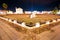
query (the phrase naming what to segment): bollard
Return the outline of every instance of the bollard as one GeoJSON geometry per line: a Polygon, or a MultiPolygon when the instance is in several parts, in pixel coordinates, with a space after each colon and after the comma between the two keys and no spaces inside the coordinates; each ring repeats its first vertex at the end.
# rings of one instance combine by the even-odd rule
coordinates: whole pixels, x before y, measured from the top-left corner
{"type": "Polygon", "coordinates": [[[36,23],[35,27],[40,27],[40,23],[36,23]]]}
{"type": "Polygon", "coordinates": [[[60,21],[60,19],[57,19],[57,21],[60,21]]]}
{"type": "Polygon", "coordinates": [[[9,22],[12,22],[11,18],[10,20],[9,18],[9,22]]]}
{"type": "Polygon", "coordinates": [[[17,20],[14,20],[13,23],[17,23],[17,20]]]}
{"type": "Polygon", "coordinates": [[[46,24],[50,24],[50,22],[48,21],[46,21],[46,24]]]}
{"type": "Polygon", "coordinates": [[[56,20],[53,20],[53,22],[56,22],[56,20]]]}
{"type": "Polygon", "coordinates": [[[26,26],[24,21],[21,25],[24,27],[26,26]]]}

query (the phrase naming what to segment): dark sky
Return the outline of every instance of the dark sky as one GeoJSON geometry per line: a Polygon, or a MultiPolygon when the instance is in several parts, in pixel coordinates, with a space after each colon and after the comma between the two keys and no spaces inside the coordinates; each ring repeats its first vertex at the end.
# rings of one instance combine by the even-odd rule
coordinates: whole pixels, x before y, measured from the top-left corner
{"type": "Polygon", "coordinates": [[[54,8],[59,6],[60,2],[59,0],[0,0],[0,9],[2,9],[2,4],[5,3],[8,5],[8,9],[13,10],[16,8],[14,7],[20,7],[24,9],[25,10],[30,10],[31,11],[36,10],[40,11],[45,10],[50,10],[54,9],[54,8]]]}

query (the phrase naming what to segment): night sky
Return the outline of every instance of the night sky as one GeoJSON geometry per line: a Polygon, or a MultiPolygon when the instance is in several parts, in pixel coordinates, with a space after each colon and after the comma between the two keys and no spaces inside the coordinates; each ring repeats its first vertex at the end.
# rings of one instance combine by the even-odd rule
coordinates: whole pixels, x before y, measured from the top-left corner
{"type": "Polygon", "coordinates": [[[16,7],[20,7],[24,9],[25,10],[30,11],[39,10],[37,11],[48,10],[53,10],[56,6],[59,10],[60,1],[58,0],[0,0],[0,9],[3,9],[2,4],[5,3],[8,5],[8,9],[11,10],[13,10],[14,12],[15,8],[16,7]]]}

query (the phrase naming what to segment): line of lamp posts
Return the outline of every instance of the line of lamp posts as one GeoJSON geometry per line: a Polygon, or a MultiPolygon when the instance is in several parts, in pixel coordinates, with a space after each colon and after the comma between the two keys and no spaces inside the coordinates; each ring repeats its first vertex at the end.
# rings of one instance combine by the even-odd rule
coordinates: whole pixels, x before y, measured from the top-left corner
{"type": "MultiPolygon", "coordinates": [[[[23,27],[29,27],[25,25],[27,24],[24,22],[23,21],[20,25],[17,20],[14,20],[7,18],[0,17],[0,18],[13,23],[16,24],[17,24],[23,27]]],[[[36,25],[33,27],[40,27],[42,25],[38,22],[34,24],[36,25]]],[[[35,18],[36,17],[36,13],[34,13],[30,15],[30,18],[35,18]]],[[[46,21],[45,24],[50,24],[50,21],[46,21]]],[[[56,20],[52,20],[52,22],[56,22],[56,20]]],[[[57,19],[57,21],[60,21],[60,19],[57,19]]]]}
{"type": "MultiPolygon", "coordinates": [[[[1,19],[4,19],[4,20],[14,23],[14,24],[18,24],[21,25],[22,27],[29,27],[25,25],[25,22],[23,22],[20,24],[17,22],[17,20],[12,20],[13,19],[3,18],[3,17],[0,17],[1,19]]],[[[40,27],[42,25],[38,22],[37,23],[36,22],[34,27],[40,27]]],[[[57,19],[57,21],[56,20],[52,20],[52,22],[57,22],[57,21],[60,21],[60,19],[57,19]]],[[[45,24],[50,24],[50,21],[46,21],[45,24]]],[[[43,24],[42,24],[43,25],[43,24]]]]}

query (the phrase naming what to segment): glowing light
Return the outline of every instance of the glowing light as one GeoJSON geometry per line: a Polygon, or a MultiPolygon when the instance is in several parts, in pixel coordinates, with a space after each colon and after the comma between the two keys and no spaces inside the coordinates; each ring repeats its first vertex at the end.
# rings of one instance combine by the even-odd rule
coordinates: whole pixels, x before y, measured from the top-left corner
{"type": "Polygon", "coordinates": [[[42,12],[37,11],[37,14],[40,14],[42,12]]]}
{"type": "Polygon", "coordinates": [[[60,10],[56,13],[59,14],[60,14],[60,10]]]}
{"type": "Polygon", "coordinates": [[[9,22],[12,22],[11,18],[10,20],[9,18],[9,22]]]}
{"type": "Polygon", "coordinates": [[[57,21],[60,21],[60,19],[57,19],[57,21]]]}
{"type": "Polygon", "coordinates": [[[48,11],[48,14],[51,14],[52,12],[53,11],[48,11]]]}
{"type": "Polygon", "coordinates": [[[0,14],[3,14],[3,12],[0,12],[0,14]]]}
{"type": "Polygon", "coordinates": [[[38,11],[33,11],[32,14],[36,14],[37,12],[38,11]]]}
{"type": "Polygon", "coordinates": [[[15,20],[12,22],[17,23],[17,21],[15,20]]]}
{"type": "Polygon", "coordinates": [[[7,14],[13,14],[13,12],[12,11],[8,11],[7,14]]]}
{"type": "Polygon", "coordinates": [[[52,13],[52,11],[42,11],[42,15],[43,14],[47,13],[48,14],[52,13]]]}
{"type": "Polygon", "coordinates": [[[50,24],[50,22],[48,21],[46,21],[46,24],[50,24]]]}
{"type": "Polygon", "coordinates": [[[23,14],[23,9],[21,8],[16,8],[16,15],[18,13],[19,14],[23,14]]]}
{"type": "Polygon", "coordinates": [[[53,20],[53,22],[56,22],[56,20],[53,20]]]}
{"type": "Polygon", "coordinates": [[[40,23],[36,23],[35,27],[40,27],[40,23]]]}
{"type": "Polygon", "coordinates": [[[26,26],[24,21],[21,25],[24,27],[26,26]]]}
{"type": "Polygon", "coordinates": [[[46,11],[42,11],[42,14],[46,13],[46,11]]]}
{"type": "Polygon", "coordinates": [[[25,11],[25,14],[31,14],[33,12],[29,11],[25,11]]]}

